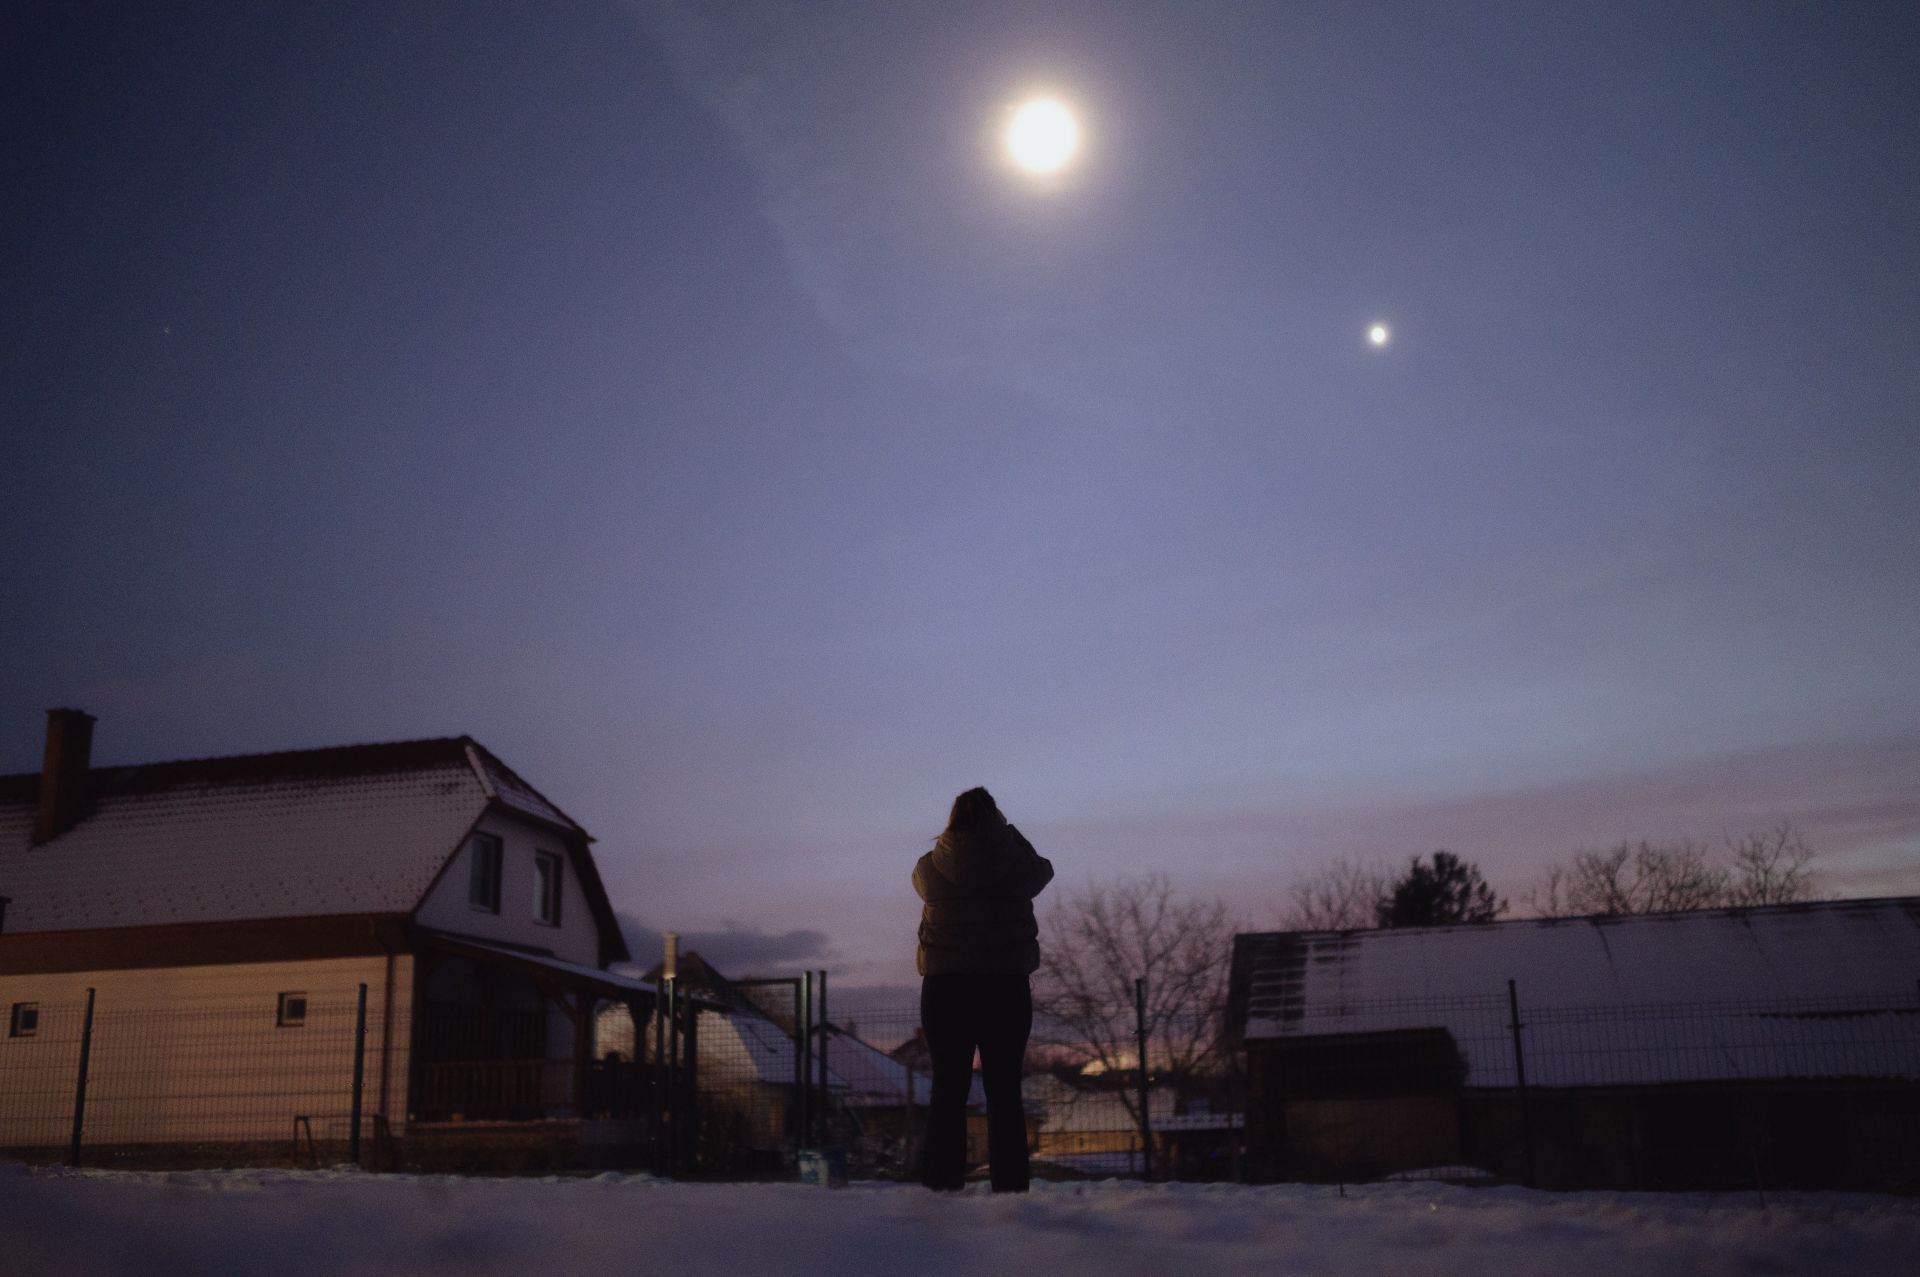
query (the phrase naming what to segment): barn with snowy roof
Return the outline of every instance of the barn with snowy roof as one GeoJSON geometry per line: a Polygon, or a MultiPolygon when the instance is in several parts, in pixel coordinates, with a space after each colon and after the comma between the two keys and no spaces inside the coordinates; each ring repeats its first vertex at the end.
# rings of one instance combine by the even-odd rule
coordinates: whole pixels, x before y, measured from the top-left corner
{"type": "Polygon", "coordinates": [[[0,1053],[0,1147],[137,1147],[171,1143],[337,1142],[357,1111],[362,1132],[397,1140],[449,1125],[580,1122],[591,1115],[594,1006],[609,999],[650,1015],[654,986],[605,969],[629,957],[581,826],[473,739],[458,737],[116,767],[91,766],[92,717],[50,710],[43,772],[0,778],[0,1053]]]}
{"type": "Polygon", "coordinates": [[[1230,969],[1228,1034],[1245,1051],[1249,1163],[1266,1179],[1368,1178],[1435,1167],[1468,1167],[1557,1187],[1700,1187],[1761,1184],[1891,1186],[1920,1184],[1920,897],[1368,931],[1239,934],[1230,969]]]}

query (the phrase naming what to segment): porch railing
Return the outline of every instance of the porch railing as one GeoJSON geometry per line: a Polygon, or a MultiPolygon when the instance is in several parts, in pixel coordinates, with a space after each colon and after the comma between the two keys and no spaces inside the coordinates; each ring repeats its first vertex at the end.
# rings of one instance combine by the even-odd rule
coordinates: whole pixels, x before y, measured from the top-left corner
{"type": "Polygon", "coordinates": [[[478,1061],[426,1062],[417,1065],[414,1116],[418,1121],[524,1121],[547,1117],[592,1117],[633,1118],[648,1113],[652,1100],[653,1068],[616,1060],[589,1061],[583,1066],[572,1058],[478,1061]]]}

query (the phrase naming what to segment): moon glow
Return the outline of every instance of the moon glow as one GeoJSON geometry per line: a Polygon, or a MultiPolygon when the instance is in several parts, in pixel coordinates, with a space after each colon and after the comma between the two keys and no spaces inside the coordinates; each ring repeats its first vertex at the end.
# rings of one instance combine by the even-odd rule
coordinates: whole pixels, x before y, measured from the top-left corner
{"type": "Polygon", "coordinates": [[[1392,337],[1387,325],[1383,323],[1375,323],[1368,328],[1367,341],[1376,348],[1386,346],[1392,337]]]}
{"type": "Polygon", "coordinates": [[[1053,98],[1037,98],[1024,103],[1013,112],[1005,133],[1006,148],[1014,163],[1025,172],[1038,175],[1054,174],[1064,168],[1074,157],[1080,147],[1081,131],[1077,119],[1065,104],[1053,98]]]}

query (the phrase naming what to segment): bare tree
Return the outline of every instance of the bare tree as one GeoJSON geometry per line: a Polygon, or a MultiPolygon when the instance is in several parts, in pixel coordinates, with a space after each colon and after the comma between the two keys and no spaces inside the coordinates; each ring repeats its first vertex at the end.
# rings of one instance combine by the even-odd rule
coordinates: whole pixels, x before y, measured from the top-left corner
{"type": "Polygon", "coordinates": [[[1342,857],[1318,868],[1298,874],[1288,883],[1286,900],[1276,917],[1279,928],[1285,930],[1350,930],[1376,927],[1378,901],[1388,894],[1394,875],[1378,862],[1362,862],[1342,857]]]}
{"type": "Polygon", "coordinates": [[[1635,914],[1711,907],[1725,898],[1727,872],[1713,862],[1709,845],[1689,841],[1661,844],[1644,841],[1624,842],[1606,851],[1591,850],[1575,853],[1569,865],[1551,871],[1544,896],[1536,893],[1535,908],[1545,916],[1610,915],[1635,914]]]}
{"type": "Polygon", "coordinates": [[[1706,908],[1785,903],[1811,898],[1813,853],[1791,824],[1782,824],[1769,832],[1725,838],[1719,846],[1688,840],[1667,843],[1626,841],[1606,851],[1578,851],[1567,865],[1557,866],[1528,894],[1529,911],[1544,917],[1636,914],[1706,908]]]}
{"type": "MultiPolygon", "coordinates": [[[[1145,977],[1149,1070],[1178,1089],[1216,1064],[1234,923],[1224,901],[1181,899],[1163,874],[1091,884],[1082,892],[1061,899],[1044,917],[1041,967],[1034,991],[1040,1041],[1095,1072],[1117,1073],[1133,1069],[1137,1058],[1134,980],[1145,977]]],[[[1135,1093],[1129,1087],[1118,1092],[1134,1121],[1138,1119],[1135,1093]]]]}
{"type": "Polygon", "coordinates": [[[1814,852],[1791,823],[1784,822],[1770,830],[1736,839],[1729,837],[1726,843],[1732,879],[1728,903],[1734,906],[1757,906],[1789,903],[1814,898],[1814,852]]]}

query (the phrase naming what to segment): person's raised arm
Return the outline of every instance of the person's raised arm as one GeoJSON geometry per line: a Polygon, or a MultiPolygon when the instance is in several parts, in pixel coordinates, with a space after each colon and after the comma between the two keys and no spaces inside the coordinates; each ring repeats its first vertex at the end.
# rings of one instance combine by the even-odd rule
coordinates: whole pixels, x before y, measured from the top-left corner
{"type": "Polygon", "coordinates": [[[1027,898],[1035,897],[1050,883],[1055,873],[1050,861],[1039,855],[1030,842],[1010,822],[1008,828],[1021,851],[1024,861],[1019,874],[1027,898]]]}

